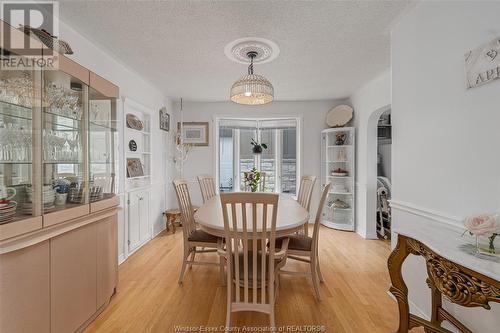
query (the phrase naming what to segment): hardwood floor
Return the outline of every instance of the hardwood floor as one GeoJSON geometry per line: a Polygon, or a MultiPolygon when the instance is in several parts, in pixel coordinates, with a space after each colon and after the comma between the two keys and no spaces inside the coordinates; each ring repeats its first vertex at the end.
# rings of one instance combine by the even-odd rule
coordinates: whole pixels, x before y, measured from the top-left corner
{"type": "MultiPolygon", "coordinates": [[[[397,304],[388,296],[389,280],[386,263],[390,250],[389,242],[374,240],[364,240],[355,233],[337,231],[322,227],[320,234],[320,261],[325,282],[321,284],[322,302],[316,302],[310,281],[304,277],[282,276],[280,292],[276,307],[276,326],[286,325],[324,325],[326,332],[394,332],[397,327],[397,304]]],[[[208,326],[219,327],[225,323],[226,307],[226,290],[219,283],[218,268],[197,265],[187,269],[183,286],[177,284],[181,264],[182,244],[182,229],[175,234],[164,232],[143,247],[120,266],[118,291],[105,311],[87,328],[86,332],[176,332],[176,326],[208,326]]],[[[268,324],[268,316],[260,314],[244,312],[233,314],[233,325],[238,326],[264,326],[268,324]]],[[[307,263],[289,262],[286,267],[307,270],[307,263]]],[[[207,258],[211,256],[216,261],[215,254],[204,254],[207,258]]]]}

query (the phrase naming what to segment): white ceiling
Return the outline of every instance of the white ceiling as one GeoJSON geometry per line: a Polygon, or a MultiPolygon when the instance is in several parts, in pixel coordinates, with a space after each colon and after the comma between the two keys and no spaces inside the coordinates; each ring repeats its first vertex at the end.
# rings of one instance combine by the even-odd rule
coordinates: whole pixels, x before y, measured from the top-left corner
{"type": "Polygon", "coordinates": [[[265,76],[274,84],[276,100],[310,100],[343,98],[390,66],[390,25],[409,5],[409,1],[241,1],[63,1],[60,5],[61,19],[118,58],[158,87],[169,97],[195,101],[225,101],[229,99],[229,89],[233,82],[246,72],[246,66],[231,61],[223,55],[226,44],[238,38],[253,36],[271,39],[280,47],[280,56],[272,62],[255,66],[255,72],[265,76]]]}

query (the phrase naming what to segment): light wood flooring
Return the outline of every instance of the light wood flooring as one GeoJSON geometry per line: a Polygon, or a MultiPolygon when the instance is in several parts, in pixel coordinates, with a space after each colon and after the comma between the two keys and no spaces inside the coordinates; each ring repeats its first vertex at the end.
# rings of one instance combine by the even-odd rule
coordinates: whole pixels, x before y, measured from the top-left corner
{"type": "MultiPolygon", "coordinates": [[[[397,327],[397,304],[386,294],[390,283],[386,262],[390,252],[389,242],[377,240],[365,240],[354,233],[337,231],[322,227],[320,233],[320,261],[325,282],[321,284],[322,302],[316,302],[310,281],[306,277],[282,276],[280,293],[276,308],[276,325],[324,325],[326,332],[355,332],[359,333],[394,332],[397,327]]],[[[208,266],[194,266],[186,272],[183,286],[177,283],[181,264],[182,244],[182,230],[178,228],[175,234],[164,232],[143,247],[120,266],[118,291],[102,314],[84,332],[175,332],[176,325],[218,327],[225,324],[226,306],[226,289],[219,284],[218,268],[208,266]]],[[[256,313],[241,312],[233,315],[233,326],[267,326],[268,316],[256,313]]],[[[306,264],[291,261],[286,268],[307,270],[306,264]]],[[[211,257],[216,261],[215,254],[204,254],[205,259],[211,257]]]]}

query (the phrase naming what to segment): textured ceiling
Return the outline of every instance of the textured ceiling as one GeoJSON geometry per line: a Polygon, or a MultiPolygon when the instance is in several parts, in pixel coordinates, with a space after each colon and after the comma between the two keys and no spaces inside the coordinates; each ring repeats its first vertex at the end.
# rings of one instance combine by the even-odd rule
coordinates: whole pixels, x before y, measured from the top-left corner
{"type": "Polygon", "coordinates": [[[275,100],[309,100],[343,98],[348,96],[356,89],[390,66],[390,25],[410,3],[405,1],[194,1],[60,1],[61,19],[91,40],[105,49],[158,87],[169,97],[197,101],[229,101],[229,89],[234,81],[247,72],[245,65],[234,63],[224,56],[224,46],[237,38],[253,36],[271,39],[280,47],[280,56],[272,62],[255,66],[255,73],[265,75],[275,86],[275,100]]]}

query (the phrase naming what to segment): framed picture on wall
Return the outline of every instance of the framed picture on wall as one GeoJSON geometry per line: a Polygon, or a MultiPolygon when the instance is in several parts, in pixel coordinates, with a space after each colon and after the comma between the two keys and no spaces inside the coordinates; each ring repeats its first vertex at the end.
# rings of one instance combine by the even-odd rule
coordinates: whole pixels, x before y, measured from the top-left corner
{"type": "MultiPolygon", "coordinates": [[[[209,146],[209,122],[183,122],[183,142],[186,144],[191,144],[195,146],[209,146]]],[[[182,130],[181,129],[181,124],[179,121],[177,124],[178,131],[182,130]]]]}
{"type": "Polygon", "coordinates": [[[170,129],[170,116],[167,112],[166,108],[163,108],[159,110],[159,125],[160,129],[167,131],[171,130],[170,129]]]}

